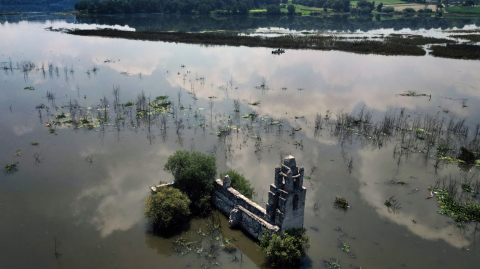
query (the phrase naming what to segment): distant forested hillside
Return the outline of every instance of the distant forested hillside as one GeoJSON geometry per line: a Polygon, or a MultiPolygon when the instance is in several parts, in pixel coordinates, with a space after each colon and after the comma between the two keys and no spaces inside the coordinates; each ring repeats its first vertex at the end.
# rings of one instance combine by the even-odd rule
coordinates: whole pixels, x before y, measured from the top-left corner
{"type": "Polygon", "coordinates": [[[0,0],[0,13],[8,13],[31,12],[52,12],[69,11],[73,11],[75,3],[81,0],[0,0]]]}
{"type": "Polygon", "coordinates": [[[75,3],[79,1],[80,0],[0,0],[0,4],[9,5],[49,5],[53,4],[62,5],[69,5],[73,8],[75,3]]]}
{"type": "Polygon", "coordinates": [[[76,10],[84,11],[89,13],[106,14],[111,13],[115,14],[119,13],[123,13],[127,14],[132,13],[173,13],[190,14],[194,12],[205,14],[215,10],[226,10],[234,13],[247,14],[249,10],[263,6],[274,4],[278,5],[281,0],[105,0],[101,1],[97,0],[83,0],[74,5],[76,10]]]}

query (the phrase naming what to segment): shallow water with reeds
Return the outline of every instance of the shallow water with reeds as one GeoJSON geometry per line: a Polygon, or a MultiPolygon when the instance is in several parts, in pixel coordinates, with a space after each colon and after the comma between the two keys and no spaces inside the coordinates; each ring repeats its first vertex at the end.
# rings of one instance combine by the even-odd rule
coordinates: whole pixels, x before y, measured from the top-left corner
{"type": "MultiPolygon", "coordinates": [[[[1,18],[0,69],[0,162],[2,166],[16,164],[12,172],[0,172],[0,268],[264,268],[268,268],[264,255],[256,247],[254,241],[241,231],[229,229],[226,217],[220,215],[220,230],[208,233],[209,219],[195,219],[177,234],[159,234],[152,231],[143,215],[144,205],[150,187],[162,181],[171,182],[173,177],[162,169],[167,158],[177,150],[199,151],[216,155],[219,172],[235,169],[251,181],[256,193],[253,199],[264,207],[269,187],[274,181],[274,168],[286,154],[292,154],[311,179],[303,181],[307,191],[304,225],[311,240],[308,255],[301,268],[324,268],[334,262],[345,268],[477,268],[480,261],[476,222],[456,223],[453,218],[437,213],[440,207],[428,188],[456,182],[480,188],[479,164],[464,165],[456,159],[461,146],[465,146],[476,152],[480,151],[477,125],[480,121],[480,61],[436,58],[431,56],[393,56],[365,55],[334,51],[290,50],[279,56],[271,55],[271,49],[263,48],[194,45],[78,36],[43,30],[47,28],[80,28],[112,27],[129,30],[152,30],[157,21],[158,30],[183,30],[163,24],[170,19],[151,15],[134,18],[127,16],[80,17],[24,13],[20,18],[1,18]],[[239,249],[229,254],[218,247],[226,238],[239,249]],[[350,207],[345,211],[334,205],[336,197],[346,198],[350,207]],[[178,243],[179,236],[192,243],[191,249],[178,243]],[[342,250],[342,241],[350,247],[348,253],[342,250]],[[394,206],[384,206],[388,199],[394,206]]],[[[355,22],[336,20],[311,25],[295,23],[295,30],[355,30],[355,22]]],[[[263,27],[287,28],[288,22],[237,20],[234,29],[252,33],[263,27]]],[[[203,30],[228,30],[228,22],[213,22],[206,18],[187,18],[176,26],[199,22],[203,30]]],[[[476,28],[475,22],[432,21],[425,22],[431,32],[457,27],[476,28]]],[[[358,22],[362,31],[409,31],[373,23],[358,22]]],[[[459,189],[457,199],[479,204],[479,199],[459,189]]]]}

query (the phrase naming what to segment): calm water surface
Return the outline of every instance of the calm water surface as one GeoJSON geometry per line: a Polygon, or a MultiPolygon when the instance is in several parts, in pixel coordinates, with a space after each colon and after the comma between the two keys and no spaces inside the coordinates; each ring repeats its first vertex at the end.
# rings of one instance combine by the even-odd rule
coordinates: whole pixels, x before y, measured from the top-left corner
{"type": "MultiPolygon", "coordinates": [[[[318,136],[314,133],[314,123],[317,112],[334,118],[342,111],[357,113],[363,106],[373,111],[373,122],[381,120],[386,112],[401,114],[412,119],[429,115],[444,117],[466,118],[466,124],[472,127],[480,120],[480,62],[423,57],[399,57],[302,50],[290,51],[280,56],[272,56],[269,48],[217,47],[75,36],[43,30],[47,27],[97,27],[87,21],[72,21],[71,17],[44,16],[33,21],[26,19],[1,23],[0,66],[8,67],[11,60],[14,70],[0,71],[0,162],[3,166],[17,161],[18,171],[12,174],[0,173],[0,268],[172,268],[189,267],[249,268],[266,267],[263,254],[256,250],[255,243],[240,231],[228,229],[228,219],[222,217],[221,231],[223,238],[237,238],[233,242],[240,250],[234,255],[219,251],[213,261],[194,251],[184,255],[177,253],[172,242],[181,235],[191,241],[202,241],[198,232],[205,224],[204,220],[193,220],[186,231],[166,238],[152,233],[143,216],[144,202],[151,186],[174,178],[162,169],[168,157],[177,150],[195,150],[216,155],[219,172],[234,168],[249,178],[257,193],[253,199],[263,206],[281,154],[292,153],[308,175],[313,166],[318,168],[304,184],[307,189],[305,224],[312,244],[303,268],[323,268],[324,260],[337,261],[344,268],[477,268],[480,260],[475,224],[463,229],[458,229],[452,219],[438,214],[435,199],[425,199],[430,193],[427,188],[444,175],[460,176],[463,172],[454,164],[442,164],[435,174],[433,160],[414,154],[401,158],[392,154],[399,141],[394,136],[381,146],[373,146],[354,137],[341,145],[331,131],[333,127],[327,124],[318,136]],[[149,123],[115,110],[112,89],[120,86],[120,103],[134,102],[143,91],[148,99],[167,94],[175,107],[176,119],[168,114],[166,132],[162,132],[159,118],[149,123]],[[69,113],[68,104],[75,101],[93,116],[104,112],[95,110],[104,97],[109,103],[110,125],[76,129],[67,125],[57,127],[53,135],[45,125],[61,112],[69,113]],[[218,126],[234,125],[241,130],[223,139],[216,136],[218,126]],[[335,196],[347,198],[351,207],[345,212],[334,208],[335,196]],[[393,195],[402,205],[394,214],[382,204],[393,195]],[[36,69],[27,73],[15,69],[23,60],[35,63],[36,69]],[[432,97],[405,97],[397,95],[408,91],[427,94],[432,97]],[[256,122],[240,117],[254,111],[259,115],[256,122]],[[241,104],[239,116],[235,116],[233,102],[237,98],[241,104]],[[54,255],[54,236],[60,241],[59,256],[54,255]],[[350,253],[342,252],[340,240],[350,245],[350,253]],[[281,127],[266,124],[272,118],[283,122],[281,127]],[[181,119],[184,127],[176,133],[174,121],[181,119]],[[405,186],[390,184],[391,180],[408,182],[405,186]],[[119,116],[126,118],[117,125],[113,119],[119,116]],[[55,100],[46,99],[47,92],[55,94],[55,100]],[[346,161],[353,158],[353,168],[349,170],[346,161]],[[49,109],[35,109],[42,103],[49,109]],[[247,104],[260,101],[258,107],[247,104]],[[292,134],[292,128],[303,128],[292,134]],[[31,85],[36,90],[24,90],[31,85]],[[45,73],[39,70],[44,63],[45,73]]],[[[102,24],[128,29],[129,24],[102,24]]],[[[467,175],[478,178],[478,170],[474,168],[467,175]]]]}

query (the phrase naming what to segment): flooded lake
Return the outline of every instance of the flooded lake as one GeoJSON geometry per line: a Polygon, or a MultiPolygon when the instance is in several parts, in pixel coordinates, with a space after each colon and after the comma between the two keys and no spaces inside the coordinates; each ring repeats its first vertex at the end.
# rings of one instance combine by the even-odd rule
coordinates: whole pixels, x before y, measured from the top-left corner
{"type": "MultiPolygon", "coordinates": [[[[439,214],[436,199],[426,199],[437,180],[447,177],[479,182],[480,169],[437,160],[435,156],[440,141],[446,140],[458,152],[459,146],[478,145],[476,124],[480,122],[480,61],[443,59],[427,55],[421,57],[366,55],[332,51],[290,50],[275,57],[268,48],[209,46],[75,36],[44,29],[110,27],[129,30],[196,31],[236,31],[247,34],[296,30],[363,32],[425,32],[442,35],[441,30],[459,28],[477,29],[478,20],[445,20],[358,22],[335,18],[324,21],[299,18],[291,22],[230,18],[222,22],[200,17],[167,17],[162,15],[77,17],[28,13],[18,17],[0,16],[0,68],[0,143],[2,168],[16,162],[16,171],[0,173],[0,268],[178,268],[182,267],[221,268],[268,268],[264,255],[257,248],[254,241],[241,231],[229,229],[227,219],[222,214],[219,238],[227,238],[240,249],[233,255],[220,250],[211,257],[196,249],[187,253],[178,250],[173,242],[179,237],[201,242],[205,219],[194,219],[183,232],[166,236],[153,233],[144,216],[144,204],[151,186],[173,181],[173,176],[163,170],[166,159],[178,149],[215,154],[219,172],[235,169],[251,181],[256,193],[253,199],[264,207],[268,198],[269,185],[274,182],[274,168],[286,154],[292,154],[311,179],[304,182],[307,192],[304,224],[311,246],[302,268],[322,268],[335,261],[343,268],[477,268],[480,260],[476,222],[459,225],[452,218],[439,214]],[[172,105],[165,113],[137,114],[140,100],[152,101],[159,96],[167,96],[172,105]],[[73,116],[90,120],[93,124],[75,128],[71,123],[55,124],[64,113],[66,122],[73,116]],[[436,137],[422,136],[428,126],[437,125],[443,120],[443,130],[436,137]],[[334,206],[335,197],[347,198],[350,207],[346,212],[334,206]],[[390,130],[384,132],[368,130],[360,123],[390,130]],[[386,127],[391,120],[407,129],[386,127]],[[350,246],[350,253],[342,252],[342,241],[350,246]],[[395,208],[383,204],[394,196],[395,208]],[[239,101],[239,112],[235,112],[234,101],[239,101]],[[432,148],[424,149],[430,140],[432,148]]],[[[468,200],[479,204],[478,198],[468,200]]]]}

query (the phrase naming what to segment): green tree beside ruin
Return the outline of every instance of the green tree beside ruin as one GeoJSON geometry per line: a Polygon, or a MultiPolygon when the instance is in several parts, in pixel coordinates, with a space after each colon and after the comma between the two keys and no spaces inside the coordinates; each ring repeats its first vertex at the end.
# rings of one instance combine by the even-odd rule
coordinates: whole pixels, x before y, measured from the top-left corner
{"type": "Polygon", "coordinates": [[[246,197],[250,199],[252,199],[254,193],[254,189],[255,188],[251,187],[251,183],[243,176],[245,175],[240,174],[234,170],[229,170],[231,171],[221,173],[219,178],[223,179],[226,175],[228,175],[231,181],[231,187],[233,188],[246,197]]]}
{"type": "Polygon", "coordinates": [[[298,229],[292,228],[279,233],[270,233],[265,230],[263,234],[259,239],[258,247],[266,254],[268,260],[273,267],[285,267],[300,264],[301,259],[305,258],[307,252],[310,247],[309,242],[310,241],[306,233],[306,229],[298,229]]]}
{"type": "Polygon", "coordinates": [[[189,207],[191,202],[189,198],[178,189],[171,187],[158,188],[156,194],[148,196],[146,201],[145,216],[150,223],[160,228],[167,228],[182,221],[184,219],[190,215],[190,211],[189,207]]]}
{"type": "Polygon", "coordinates": [[[192,202],[191,209],[196,214],[211,210],[211,197],[214,187],[214,182],[216,174],[216,159],[214,155],[206,155],[199,152],[191,152],[183,150],[185,151],[177,151],[169,157],[163,169],[174,176],[174,182],[175,186],[187,195],[192,202]]]}

